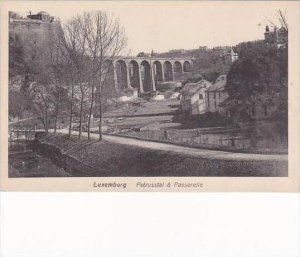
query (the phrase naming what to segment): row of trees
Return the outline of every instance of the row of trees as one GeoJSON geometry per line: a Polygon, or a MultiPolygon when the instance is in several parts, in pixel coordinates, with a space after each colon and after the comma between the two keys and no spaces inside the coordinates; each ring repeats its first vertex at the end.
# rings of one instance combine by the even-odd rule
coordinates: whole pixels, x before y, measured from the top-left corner
{"type": "Polygon", "coordinates": [[[55,29],[47,30],[47,36],[41,36],[40,29],[36,30],[32,29],[26,32],[22,31],[11,31],[10,44],[10,84],[13,85],[17,79],[21,85],[19,93],[23,95],[24,100],[18,109],[15,102],[16,92],[11,91],[10,110],[16,114],[22,108],[31,110],[40,117],[47,132],[51,122],[56,133],[59,115],[68,113],[69,127],[69,135],[71,135],[73,116],[79,116],[79,139],[82,135],[83,116],[87,111],[88,115],[87,130],[90,139],[91,121],[92,114],[96,111],[99,116],[98,132],[100,141],[102,137],[103,101],[105,97],[105,88],[108,84],[108,79],[112,70],[112,60],[121,53],[126,46],[127,42],[124,30],[117,19],[100,10],[94,12],[86,12],[71,19],[61,28],[60,24],[55,29]]]}

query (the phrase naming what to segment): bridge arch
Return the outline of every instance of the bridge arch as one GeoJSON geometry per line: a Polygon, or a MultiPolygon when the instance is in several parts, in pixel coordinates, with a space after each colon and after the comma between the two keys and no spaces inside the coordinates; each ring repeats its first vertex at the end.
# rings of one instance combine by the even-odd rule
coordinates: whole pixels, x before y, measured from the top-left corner
{"type": "Polygon", "coordinates": [[[156,81],[162,81],[164,80],[163,67],[160,61],[154,61],[153,65],[154,79],[156,81]]]}
{"type": "Polygon", "coordinates": [[[141,66],[140,68],[141,72],[141,76],[143,88],[144,92],[148,92],[152,91],[152,86],[151,71],[151,67],[148,61],[145,60],[141,62],[141,66]]]}
{"type": "Polygon", "coordinates": [[[129,81],[128,80],[128,76],[127,71],[128,73],[127,67],[127,63],[123,60],[117,60],[115,64],[116,74],[116,80],[117,88],[121,90],[128,88],[129,81]]]}
{"type": "Polygon", "coordinates": [[[188,61],[184,61],[183,66],[183,72],[190,72],[192,67],[191,63],[188,61]]]}
{"type": "Polygon", "coordinates": [[[141,84],[140,77],[140,68],[138,62],[134,60],[131,60],[128,65],[129,65],[129,75],[131,87],[132,87],[139,90],[137,91],[140,92],[140,82],[141,84]]]}
{"type": "Polygon", "coordinates": [[[166,81],[172,81],[174,80],[173,67],[170,61],[165,61],[164,64],[164,76],[166,81]]]}
{"type": "Polygon", "coordinates": [[[174,79],[176,80],[180,80],[182,79],[183,69],[182,65],[179,61],[175,61],[174,64],[174,79]]]}

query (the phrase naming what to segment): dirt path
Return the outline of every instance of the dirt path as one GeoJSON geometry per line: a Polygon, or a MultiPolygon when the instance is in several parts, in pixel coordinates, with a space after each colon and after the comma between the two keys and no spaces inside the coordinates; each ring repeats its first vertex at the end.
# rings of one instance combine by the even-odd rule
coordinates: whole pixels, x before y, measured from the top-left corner
{"type": "MultiPolygon", "coordinates": [[[[128,145],[148,149],[167,152],[172,152],[177,154],[210,159],[223,160],[246,161],[279,161],[288,162],[288,155],[270,155],[258,154],[240,153],[236,153],[221,151],[202,149],[198,149],[180,146],[175,145],[171,144],[163,143],[152,142],[117,136],[107,135],[103,135],[103,140],[114,143],[128,145]]],[[[57,131],[59,132],[57,133],[68,134],[68,130],[65,129],[57,131]]],[[[98,139],[98,134],[91,134],[92,139],[98,139]]],[[[82,132],[83,137],[87,137],[87,132],[82,132]]],[[[73,132],[72,134],[76,135],[78,132],[73,132]]]]}

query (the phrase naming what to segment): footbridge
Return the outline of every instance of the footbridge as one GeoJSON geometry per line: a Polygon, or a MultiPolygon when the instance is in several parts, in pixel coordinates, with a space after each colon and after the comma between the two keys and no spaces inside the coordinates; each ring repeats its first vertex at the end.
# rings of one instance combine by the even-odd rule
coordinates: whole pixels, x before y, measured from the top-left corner
{"type": "Polygon", "coordinates": [[[37,133],[45,133],[45,130],[41,129],[37,129],[34,127],[10,127],[8,133],[8,139],[9,147],[11,147],[15,145],[19,145],[21,143],[27,143],[32,141],[35,140],[37,133]]]}

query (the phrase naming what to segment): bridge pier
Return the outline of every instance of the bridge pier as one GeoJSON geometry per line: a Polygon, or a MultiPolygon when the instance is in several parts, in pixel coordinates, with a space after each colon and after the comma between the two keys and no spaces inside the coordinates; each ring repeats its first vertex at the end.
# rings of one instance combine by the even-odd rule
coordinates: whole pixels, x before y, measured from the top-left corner
{"type": "Polygon", "coordinates": [[[129,65],[130,64],[126,63],[127,77],[127,88],[131,89],[132,87],[130,81],[130,72],[129,65]]]}
{"type": "Polygon", "coordinates": [[[142,80],[141,70],[141,66],[139,63],[138,67],[138,71],[139,81],[139,89],[140,93],[144,93],[143,85],[142,80]]]}
{"type": "Polygon", "coordinates": [[[165,76],[164,65],[162,65],[162,82],[165,82],[165,76]]]}
{"type": "Polygon", "coordinates": [[[155,81],[154,74],[154,65],[155,64],[151,63],[151,68],[150,66],[151,73],[151,77],[152,91],[156,91],[155,81]]]}
{"type": "Polygon", "coordinates": [[[172,81],[175,81],[175,77],[174,74],[175,76],[174,71],[174,65],[175,64],[171,63],[171,71],[172,77],[172,81]]]}
{"type": "Polygon", "coordinates": [[[113,65],[113,78],[114,82],[115,90],[117,93],[119,91],[117,77],[116,62],[114,62],[113,65]]]}

